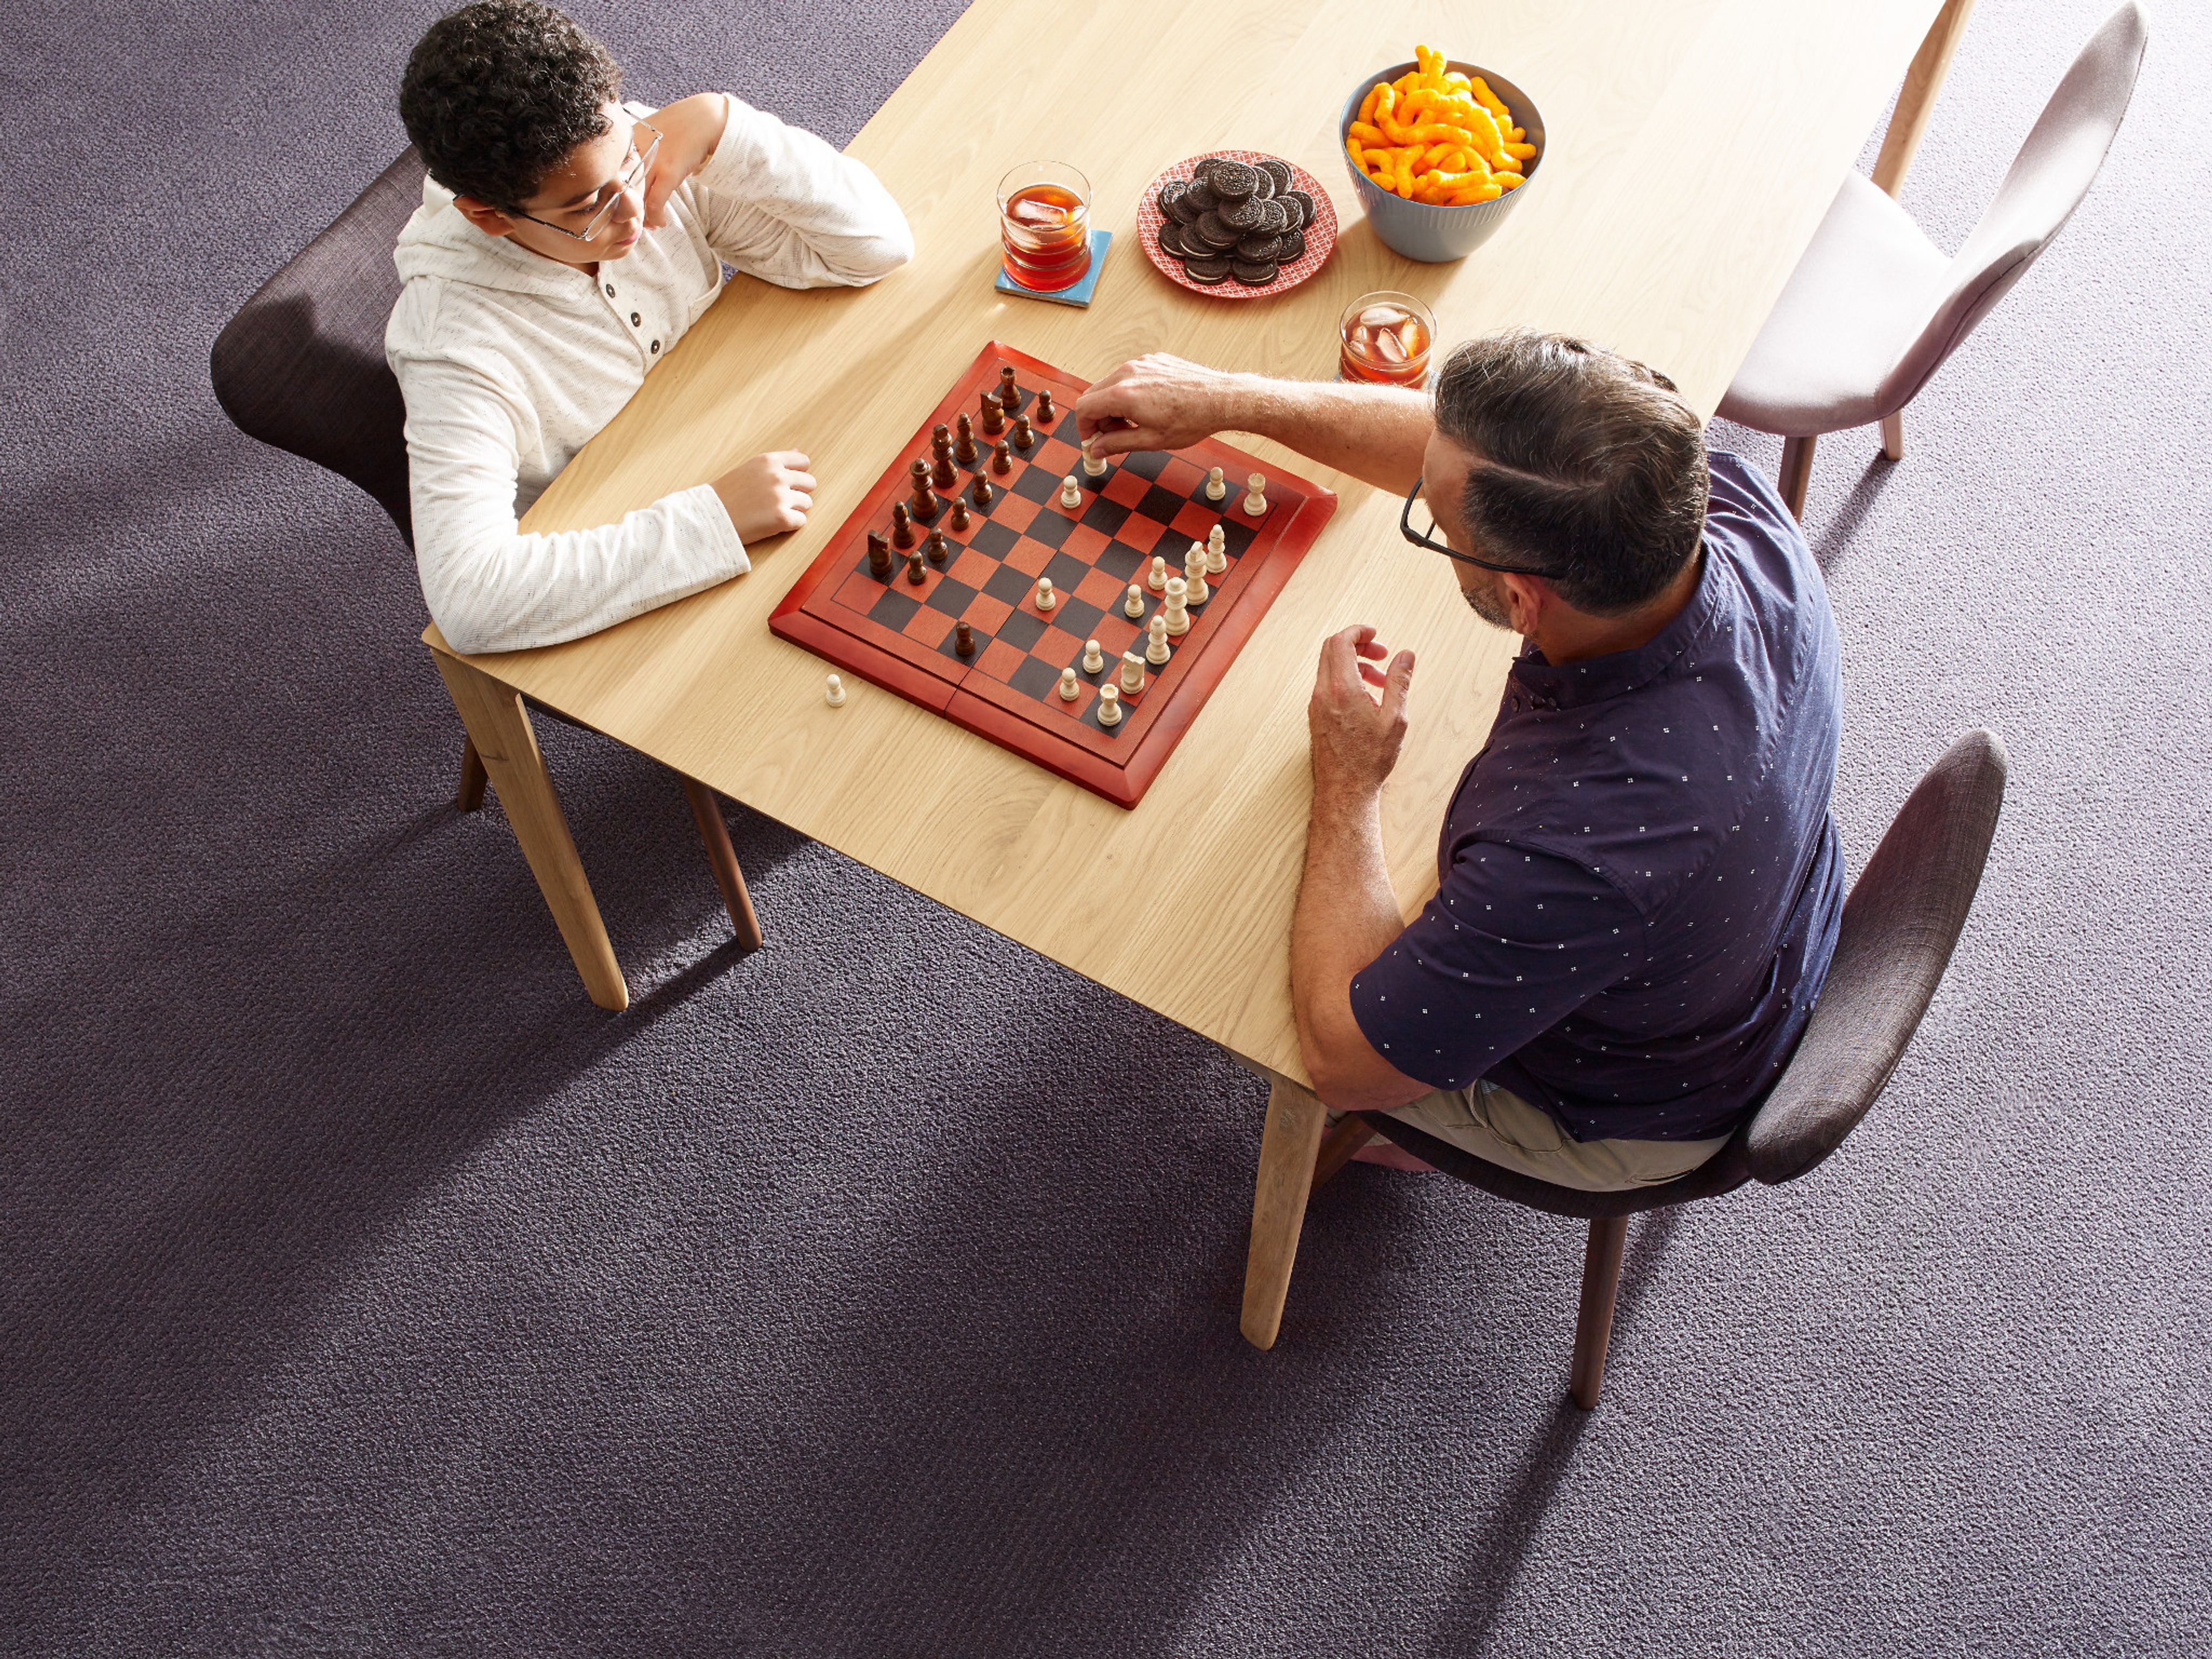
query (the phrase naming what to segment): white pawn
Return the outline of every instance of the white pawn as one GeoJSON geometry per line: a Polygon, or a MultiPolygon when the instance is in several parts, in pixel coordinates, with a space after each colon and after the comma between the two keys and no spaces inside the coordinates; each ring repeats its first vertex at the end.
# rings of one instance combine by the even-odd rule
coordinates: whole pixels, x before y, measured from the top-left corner
{"type": "Polygon", "coordinates": [[[1121,689],[1127,693],[1134,693],[1141,690],[1145,684],[1145,659],[1134,652],[1127,652],[1123,654],[1121,671],[1121,689]]]}
{"type": "Polygon", "coordinates": [[[1082,668],[1085,673],[1095,674],[1102,672],[1103,665],[1102,649],[1098,641],[1093,639],[1087,641],[1082,662],[1082,668]]]}
{"type": "Polygon", "coordinates": [[[1171,636],[1179,637],[1189,630],[1192,623],[1186,609],[1188,588],[1184,578],[1176,577],[1169,580],[1165,603],[1162,612],[1167,633],[1171,636]]]}
{"type": "Polygon", "coordinates": [[[1080,694],[1080,684],[1075,669],[1071,666],[1063,670],[1059,684],[1059,696],[1065,701],[1074,702],[1080,694]]]}
{"type": "Polygon", "coordinates": [[[1169,579],[1164,556],[1156,556],[1152,559],[1147,579],[1147,585],[1155,592],[1164,592],[1169,579]]]}
{"type": "Polygon", "coordinates": [[[1055,606],[1058,600],[1049,577],[1040,577],[1037,581],[1036,592],[1036,601],[1038,611],[1049,613],[1055,606]]]}
{"type": "Polygon", "coordinates": [[[1187,589],[1187,605],[1194,606],[1203,605],[1212,595],[1206,578],[1206,557],[1203,544],[1194,542],[1185,559],[1185,579],[1187,589]]]}
{"type": "Polygon", "coordinates": [[[831,672],[827,678],[825,696],[826,702],[832,707],[842,707],[846,701],[846,692],[840,676],[831,672]]]}
{"type": "Polygon", "coordinates": [[[1064,477],[1060,497],[1060,504],[1065,509],[1073,510],[1082,506],[1079,484],[1075,475],[1070,474],[1064,477]]]}
{"type": "Polygon", "coordinates": [[[1139,618],[1144,615],[1145,606],[1143,591],[1138,584],[1131,583],[1123,606],[1125,615],[1133,619],[1139,618]]]}
{"type": "Polygon", "coordinates": [[[1218,522],[1211,530],[1206,544],[1207,561],[1206,568],[1209,575],[1219,575],[1226,568],[1224,528],[1218,522]]]}
{"type": "Polygon", "coordinates": [[[1084,471],[1087,477],[1094,479],[1104,476],[1108,470],[1108,463],[1102,458],[1094,455],[1086,449],[1084,453],[1084,471]]]}
{"type": "Polygon", "coordinates": [[[1243,504],[1243,510],[1248,515],[1255,517],[1263,516],[1268,508],[1264,492],[1266,483],[1265,475],[1255,472],[1248,477],[1248,494],[1243,504]]]}
{"type": "Polygon", "coordinates": [[[1224,468],[1217,466],[1209,470],[1205,494],[1208,501],[1219,501],[1224,498],[1226,492],[1224,468]]]}
{"type": "Polygon", "coordinates": [[[1156,666],[1164,666],[1170,660],[1171,650],[1167,642],[1165,618],[1161,615],[1154,615],[1148,625],[1148,642],[1145,652],[1146,660],[1156,666]]]}
{"type": "Polygon", "coordinates": [[[1109,683],[1100,688],[1097,712],[1097,719],[1101,726],[1110,727],[1119,724],[1123,716],[1120,707],[1118,689],[1112,684],[1109,683]]]}

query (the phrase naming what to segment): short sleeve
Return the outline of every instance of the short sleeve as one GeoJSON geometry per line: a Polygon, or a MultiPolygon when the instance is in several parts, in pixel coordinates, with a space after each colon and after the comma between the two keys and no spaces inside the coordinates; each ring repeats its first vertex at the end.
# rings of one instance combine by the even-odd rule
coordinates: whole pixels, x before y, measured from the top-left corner
{"type": "Polygon", "coordinates": [[[1644,957],[1643,925],[1633,906],[1595,870],[1569,859],[1479,840],[1458,849],[1437,893],[1412,925],[1352,981],[1351,1002],[1356,1021],[1370,1044],[1401,1073],[1437,1088],[1467,1088],[1532,1040],[1571,1018],[1580,1006],[1638,968],[1644,957]]]}

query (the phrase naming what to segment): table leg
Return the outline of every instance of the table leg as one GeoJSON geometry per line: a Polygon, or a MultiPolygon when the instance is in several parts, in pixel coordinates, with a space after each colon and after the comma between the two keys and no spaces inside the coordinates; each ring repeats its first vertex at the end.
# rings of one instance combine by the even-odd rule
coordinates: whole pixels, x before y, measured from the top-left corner
{"type": "Polygon", "coordinates": [[[457,657],[433,647],[433,656],[479,757],[592,1000],[601,1007],[619,1011],[629,1003],[627,988],[519,693],[457,657]]]}
{"type": "Polygon", "coordinates": [[[763,935],[715,794],[707,785],[679,774],[709,859],[710,866],[732,920],[739,949],[747,951],[757,950],[763,943],[763,935]]]}
{"type": "Polygon", "coordinates": [[[1975,0],[1946,0],[1908,69],[1871,176],[1874,183],[1894,198],[1899,195],[1948,74],[1975,0]]]}
{"type": "Polygon", "coordinates": [[[1271,1089],[1261,1151],[1241,1322],[1242,1334],[1258,1348],[1270,1349],[1276,1340],[1327,1116],[1327,1108],[1309,1091],[1277,1081],[1271,1089]]]}

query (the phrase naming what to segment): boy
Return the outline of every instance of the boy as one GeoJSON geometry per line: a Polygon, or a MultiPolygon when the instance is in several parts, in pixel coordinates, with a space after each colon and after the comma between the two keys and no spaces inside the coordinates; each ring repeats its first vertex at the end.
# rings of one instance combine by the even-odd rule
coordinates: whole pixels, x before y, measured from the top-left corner
{"type": "Polygon", "coordinates": [[[414,538],[426,602],[449,644],[465,653],[539,647],[587,635],[749,570],[748,544],[803,525],[814,484],[805,454],[775,451],[591,530],[520,534],[518,518],[626,401],[720,291],[723,264],[787,288],[870,284],[912,258],[911,236],[901,210],[869,170],[817,139],[723,94],[697,94],[656,112],[620,101],[620,70],[603,48],[565,15],[536,0],[482,0],[435,23],[410,57],[399,97],[403,123],[429,170],[422,205],[402,232],[394,257],[404,286],[387,327],[386,355],[404,394],[414,538]]]}

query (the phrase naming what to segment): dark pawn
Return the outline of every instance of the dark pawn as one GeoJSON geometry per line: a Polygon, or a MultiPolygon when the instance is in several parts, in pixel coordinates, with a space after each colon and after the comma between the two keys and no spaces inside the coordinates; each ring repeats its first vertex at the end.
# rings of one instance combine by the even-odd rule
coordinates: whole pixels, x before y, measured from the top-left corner
{"type": "Polygon", "coordinates": [[[976,507],[987,510],[992,504],[991,487],[986,478],[979,472],[974,477],[970,491],[970,495],[976,507]]]}
{"type": "Polygon", "coordinates": [[[986,435],[994,436],[1005,430],[1005,411],[994,391],[986,388],[980,395],[982,429],[986,435]]]}
{"type": "Polygon", "coordinates": [[[913,526],[911,510],[906,502],[894,502],[891,510],[893,526],[891,538],[892,545],[902,550],[914,548],[917,539],[913,526]]]}
{"type": "Polygon", "coordinates": [[[999,401],[1003,410],[1009,417],[1019,412],[1019,394],[1016,381],[1015,370],[1010,366],[1003,366],[1000,372],[999,401]]]}
{"type": "Polygon", "coordinates": [[[1014,422],[1012,433],[1012,441],[1015,447],[1025,452],[1033,445],[1035,434],[1027,416],[1018,416],[1014,422]]]}
{"type": "Polygon", "coordinates": [[[912,514],[915,519],[925,524],[933,520],[938,510],[938,498],[932,493],[930,464],[917,457],[910,465],[909,471],[912,483],[912,514]]]}
{"type": "Polygon", "coordinates": [[[963,412],[957,416],[954,451],[955,459],[961,465],[972,466],[977,459],[978,451],[974,435],[972,418],[963,412]]]}
{"type": "Polygon", "coordinates": [[[1056,412],[1051,393],[1047,389],[1039,389],[1034,406],[1035,418],[1038,423],[1048,427],[1056,421],[1056,412]]]}
{"type": "Polygon", "coordinates": [[[953,533],[965,533],[971,526],[972,518],[965,496],[957,495],[952,498],[948,524],[953,533]]]}
{"type": "Polygon", "coordinates": [[[957,655],[964,659],[973,655],[975,650],[972,625],[965,620],[956,623],[955,639],[955,649],[957,655]]]}
{"type": "Polygon", "coordinates": [[[880,580],[888,579],[891,574],[891,557],[889,546],[884,534],[870,530],[866,534],[869,564],[872,574],[880,580]]]}
{"type": "Polygon", "coordinates": [[[922,551],[917,548],[908,554],[908,580],[912,584],[920,585],[925,581],[926,574],[922,551]]]}
{"type": "Polygon", "coordinates": [[[994,446],[991,465],[994,471],[1002,476],[1011,471],[1011,454],[1007,442],[1002,440],[994,446]]]}
{"type": "Polygon", "coordinates": [[[933,527],[929,531],[927,539],[927,556],[931,564],[942,568],[949,556],[949,546],[944,528],[933,527]]]}
{"type": "Polygon", "coordinates": [[[950,491],[957,489],[958,479],[950,447],[935,453],[931,476],[936,488],[950,491]]]}

